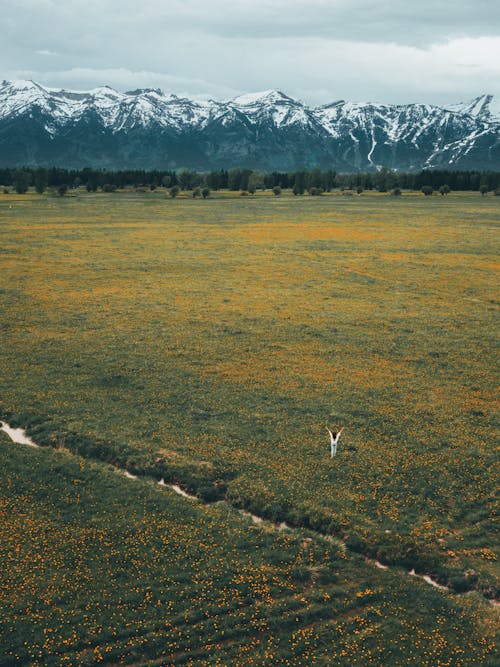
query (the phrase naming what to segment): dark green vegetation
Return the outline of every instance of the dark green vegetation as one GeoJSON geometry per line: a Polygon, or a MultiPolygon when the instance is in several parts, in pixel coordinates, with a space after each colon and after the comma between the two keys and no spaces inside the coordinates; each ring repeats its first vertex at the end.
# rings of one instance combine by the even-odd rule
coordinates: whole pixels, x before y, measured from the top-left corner
{"type": "Polygon", "coordinates": [[[451,191],[475,191],[486,192],[500,189],[500,172],[426,170],[413,173],[397,172],[385,169],[376,172],[340,173],[330,170],[319,169],[264,173],[255,170],[235,168],[227,170],[223,169],[201,173],[190,170],[149,171],[139,170],[110,171],[87,168],[79,170],[55,168],[0,168],[0,184],[14,187],[18,193],[26,193],[30,184],[39,193],[43,193],[48,187],[56,190],[62,186],[77,188],[83,185],[91,192],[99,190],[110,193],[118,188],[130,187],[155,189],[162,186],[194,191],[203,185],[213,190],[228,189],[235,191],[240,190],[252,193],[258,190],[278,188],[291,189],[296,196],[314,190],[314,194],[329,192],[336,188],[354,190],[360,193],[364,190],[375,190],[381,192],[388,192],[396,188],[401,188],[418,191],[425,187],[438,191],[443,195],[451,191]]]}
{"type": "MultiPolygon", "coordinates": [[[[88,460],[107,461],[152,478],[175,481],[209,501],[225,500],[274,520],[341,538],[349,547],[346,560],[329,552],[320,563],[327,581],[315,584],[311,572],[287,573],[302,537],[266,535],[266,549],[284,550],[283,560],[274,565],[270,553],[262,558],[276,569],[271,587],[289,585],[281,610],[291,603],[288,595],[323,595],[333,574],[349,600],[367,588],[378,591],[386,605],[378,618],[370,617],[357,639],[344,647],[336,627],[309,619],[302,629],[326,634],[307,639],[317,661],[287,652],[287,628],[273,627],[275,641],[281,641],[274,663],[253,652],[254,664],[317,664],[494,665],[487,624],[497,611],[475,593],[460,597],[438,591],[399,572],[379,572],[354,552],[430,573],[459,592],[474,588],[489,597],[495,595],[498,538],[494,532],[496,464],[493,451],[497,304],[492,278],[499,198],[450,193],[447,197],[362,195],[301,198],[265,193],[248,199],[223,193],[206,200],[152,193],[88,194],[59,198],[25,194],[0,198],[0,247],[2,306],[0,362],[1,414],[10,423],[27,427],[37,442],[71,450],[88,460]],[[347,426],[336,459],[330,460],[325,423],[347,426]],[[359,651],[380,636],[380,651],[395,651],[382,661],[359,651]],[[409,635],[390,625],[396,613],[409,635]],[[425,626],[425,639],[408,639],[425,626]],[[457,621],[444,621],[453,608],[457,621]]],[[[238,542],[244,524],[224,504],[191,510],[205,515],[221,545],[238,542]]],[[[112,531],[106,543],[119,550],[121,517],[105,482],[97,473],[88,498],[100,498],[112,531]]],[[[35,490],[57,514],[55,498],[65,498],[42,480],[53,479],[40,469],[40,479],[23,497],[35,510],[35,490]]],[[[181,531],[186,500],[154,497],[172,508],[172,523],[181,531]]],[[[138,548],[144,570],[166,564],[149,545],[138,548]]],[[[51,454],[17,448],[17,480],[29,458],[51,454]]],[[[63,485],[73,460],[65,453],[63,459],[43,459],[60,466],[63,485]]],[[[317,612],[322,620],[340,611],[328,603],[317,612]]],[[[92,519],[65,508],[77,527],[92,519]]],[[[253,664],[225,653],[219,664],[253,664]]],[[[242,560],[228,561],[225,572],[242,567],[251,549],[242,560]]],[[[124,495],[146,488],[124,480],[124,495]]],[[[127,501],[126,521],[132,521],[135,502],[127,501]]],[[[234,646],[235,652],[248,643],[242,634],[234,646]]],[[[184,567],[202,569],[190,555],[184,567]]],[[[3,523],[9,535],[13,510],[3,523]]],[[[150,608],[140,616],[157,622],[150,608]]],[[[259,611],[274,615],[261,600],[259,611]]],[[[155,522],[144,509],[141,520],[155,522]]],[[[317,537],[313,549],[326,549],[317,537]]],[[[36,586],[51,579],[46,572],[36,586]]]]}

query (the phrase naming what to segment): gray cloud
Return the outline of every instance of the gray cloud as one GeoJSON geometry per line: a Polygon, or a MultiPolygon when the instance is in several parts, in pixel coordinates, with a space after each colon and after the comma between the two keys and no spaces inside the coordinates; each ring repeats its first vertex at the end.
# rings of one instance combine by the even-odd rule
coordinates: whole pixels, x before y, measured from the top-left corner
{"type": "Polygon", "coordinates": [[[48,85],[83,88],[106,84],[122,89],[156,85],[172,92],[227,98],[244,91],[279,88],[310,103],[324,103],[340,97],[359,100],[451,102],[485,92],[500,93],[500,4],[485,0],[477,0],[474,4],[460,0],[383,3],[370,0],[212,0],[209,4],[200,0],[145,0],[138,6],[135,0],[2,0],[0,58],[0,78],[30,77],[48,85]]]}

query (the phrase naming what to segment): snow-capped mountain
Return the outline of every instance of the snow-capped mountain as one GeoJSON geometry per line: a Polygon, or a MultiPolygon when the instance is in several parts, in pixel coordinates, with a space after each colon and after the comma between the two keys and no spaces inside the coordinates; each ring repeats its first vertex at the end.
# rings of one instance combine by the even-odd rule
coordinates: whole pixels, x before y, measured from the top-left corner
{"type": "Polygon", "coordinates": [[[185,167],[201,170],[236,166],[267,170],[287,170],[316,166],[343,171],[365,170],[385,167],[402,170],[416,170],[424,168],[483,169],[500,170],[500,116],[491,112],[492,96],[484,95],[469,102],[442,107],[421,104],[391,105],[339,101],[319,107],[309,107],[279,91],[245,94],[226,102],[211,101],[201,102],[166,94],[157,89],[140,89],[122,93],[105,86],[85,92],[48,88],[31,81],[3,81],[0,85],[0,166],[39,165],[45,166],[160,169],[185,167]]]}

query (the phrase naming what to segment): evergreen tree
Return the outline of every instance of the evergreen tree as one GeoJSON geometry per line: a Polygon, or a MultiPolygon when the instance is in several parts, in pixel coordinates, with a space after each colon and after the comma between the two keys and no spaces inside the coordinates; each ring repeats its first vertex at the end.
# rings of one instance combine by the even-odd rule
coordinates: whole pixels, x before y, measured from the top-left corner
{"type": "Polygon", "coordinates": [[[228,189],[234,191],[242,189],[242,174],[241,169],[237,168],[229,169],[228,176],[228,181],[227,185],[228,189]]]}
{"type": "Polygon", "coordinates": [[[28,171],[20,170],[15,173],[14,180],[14,188],[18,194],[25,194],[29,187],[31,179],[31,175],[28,171]]]}
{"type": "Polygon", "coordinates": [[[47,187],[48,183],[48,179],[47,170],[42,168],[36,170],[34,177],[34,183],[35,189],[38,194],[43,194],[47,187]]]}
{"type": "Polygon", "coordinates": [[[299,171],[295,173],[293,189],[294,194],[298,195],[302,195],[307,187],[308,181],[308,172],[304,170],[305,171],[299,171]]]}

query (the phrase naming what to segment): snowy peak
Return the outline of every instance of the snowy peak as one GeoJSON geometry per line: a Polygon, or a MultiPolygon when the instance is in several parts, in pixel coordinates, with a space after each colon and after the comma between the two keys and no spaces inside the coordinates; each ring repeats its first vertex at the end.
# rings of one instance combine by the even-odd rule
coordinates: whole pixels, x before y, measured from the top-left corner
{"type": "Polygon", "coordinates": [[[490,106],[493,100],[493,96],[485,94],[486,95],[479,96],[470,101],[448,106],[447,108],[455,113],[468,114],[474,117],[483,118],[490,116],[491,114],[490,106]]]}
{"type": "Polygon", "coordinates": [[[235,166],[274,170],[318,166],[345,171],[351,171],[386,167],[407,170],[438,167],[500,169],[500,114],[491,95],[482,95],[470,101],[444,107],[426,104],[400,104],[396,105],[339,100],[319,107],[310,107],[278,90],[247,93],[225,102],[211,101],[200,102],[166,93],[156,88],[141,88],[121,93],[105,85],[86,92],[46,87],[32,81],[17,80],[0,82],[0,163],[6,165],[40,164],[68,166],[92,165],[112,168],[149,167],[227,168],[235,166]]]}
{"type": "Polygon", "coordinates": [[[228,106],[242,113],[252,122],[261,125],[266,122],[271,122],[275,127],[296,126],[309,126],[314,123],[312,116],[312,110],[307,109],[302,103],[276,90],[268,90],[262,92],[250,93],[241,95],[228,102],[228,106]]]}
{"type": "Polygon", "coordinates": [[[49,91],[42,86],[32,81],[26,80],[21,80],[9,81],[3,80],[0,86],[0,93],[1,107],[4,106],[3,102],[11,102],[13,107],[31,103],[45,99],[50,96],[49,91]]]}
{"type": "Polygon", "coordinates": [[[169,94],[165,94],[159,89],[139,89],[122,93],[108,86],[101,86],[85,92],[45,87],[31,81],[3,81],[0,87],[0,118],[38,113],[46,116],[45,129],[52,134],[60,127],[76,122],[93,114],[103,126],[116,132],[139,126],[144,127],[152,125],[179,127],[186,123],[199,121],[207,115],[207,104],[197,103],[169,94]]]}
{"type": "Polygon", "coordinates": [[[245,107],[266,104],[288,104],[301,105],[301,103],[286,95],[280,91],[274,90],[268,90],[266,91],[244,94],[235,98],[229,102],[232,106],[245,107]]]}

